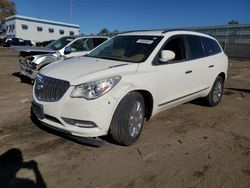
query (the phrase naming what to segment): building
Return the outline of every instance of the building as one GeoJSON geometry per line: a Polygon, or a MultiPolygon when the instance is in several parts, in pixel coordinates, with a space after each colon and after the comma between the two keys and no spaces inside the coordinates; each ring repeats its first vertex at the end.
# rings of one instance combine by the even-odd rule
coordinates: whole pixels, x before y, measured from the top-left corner
{"type": "Polygon", "coordinates": [[[211,26],[199,27],[194,27],[189,29],[191,29],[199,31],[210,35],[216,38],[220,43],[225,44],[250,44],[250,24],[228,24],[226,25],[211,26]]]}
{"type": "Polygon", "coordinates": [[[35,42],[39,42],[51,40],[55,40],[61,37],[71,35],[80,35],[80,27],[79,25],[71,24],[60,22],[53,21],[28,17],[18,15],[14,15],[14,16],[7,17],[5,20],[6,32],[6,37],[9,38],[21,38],[26,40],[30,40],[35,42]]]}

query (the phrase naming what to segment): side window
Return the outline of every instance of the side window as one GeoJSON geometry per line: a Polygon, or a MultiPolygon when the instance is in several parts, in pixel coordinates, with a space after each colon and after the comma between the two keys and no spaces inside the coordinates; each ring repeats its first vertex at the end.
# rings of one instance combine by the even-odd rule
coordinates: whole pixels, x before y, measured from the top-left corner
{"type": "Polygon", "coordinates": [[[72,44],[69,46],[72,48],[72,52],[84,51],[88,51],[91,50],[91,46],[88,44],[90,43],[88,38],[82,38],[84,39],[80,39],[76,41],[72,44]]]}
{"type": "Polygon", "coordinates": [[[74,35],[74,32],[72,31],[69,32],[70,35],[74,35]]]}
{"type": "Polygon", "coordinates": [[[28,25],[24,24],[22,24],[22,28],[23,30],[27,30],[28,29],[28,25]]]}
{"type": "Polygon", "coordinates": [[[205,54],[202,43],[199,36],[193,36],[189,35],[188,37],[187,35],[187,39],[189,46],[189,59],[195,59],[200,58],[205,56],[205,54]]]}
{"type": "Polygon", "coordinates": [[[42,30],[43,32],[43,28],[39,26],[37,27],[37,31],[41,32],[42,30]]]}
{"type": "Polygon", "coordinates": [[[52,28],[50,28],[48,29],[49,33],[54,33],[54,29],[52,28]]]}
{"type": "Polygon", "coordinates": [[[174,52],[175,54],[175,59],[171,61],[175,62],[173,61],[181,61],[186,60],[186,51],[185,44],[183,38],[184,37],[175,37],[171,39],[170,39],[164,47],[163,50],[170,50],[174,52]]]}
{"type": "Polygon", "coordinates": [[[59,32],[62,36],[64,34],[64,30],[60,29],[59,32]]]}
{"type": "Polygon", "coordinates": [[[221,49],[218,43],[214,40],[209,38],[203,37],[202,36],[202,40],[204,44],[207,56],[208,55],[214,55],[221,52],[221,49]]]}
{"type": "Polygon", "coordinates": [[[98,46],[102,43],[106,41],[108,39],[106,38],[95,38],[93,39],[94,47],[94,48],[98,46]]]}

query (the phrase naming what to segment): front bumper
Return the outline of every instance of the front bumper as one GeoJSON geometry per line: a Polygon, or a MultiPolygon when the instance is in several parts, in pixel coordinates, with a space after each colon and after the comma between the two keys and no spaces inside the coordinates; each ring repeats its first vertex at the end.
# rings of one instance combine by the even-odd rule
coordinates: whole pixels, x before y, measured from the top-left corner
{"type": "Polygon", "coordinates": [[[56,102],[43,102],[38,100],[35,95],[33,89],[33,98],[35,103],[42,106],[43,110],[44,116],[36,116],[43,124],[48,125],[53,128],[58,129],[62,131],[71,133],[72,135],[84,137],[96,137],[104,135],[108,133],[109,128],[112,118],[114,112],[117,105],[118,101],[110,95],[108,93],[101,97],[97,99],[93,100],[88,100],[81,98],[71,98],[70,95],[74,87],[72,85],[60,100],[56,102]],[[68,124],[64,118],[84,121],[93,123],[96,127],[89,128],[81,127],[74,125],[68,124]]]}
{"type": "Polygon", "coordinates": [[[34,70],[27,66],[22,64],[20,64],[20,70],[21,74],[28,77],[33,80],[35,79],[38,73],[38,71],[34,70]]]}

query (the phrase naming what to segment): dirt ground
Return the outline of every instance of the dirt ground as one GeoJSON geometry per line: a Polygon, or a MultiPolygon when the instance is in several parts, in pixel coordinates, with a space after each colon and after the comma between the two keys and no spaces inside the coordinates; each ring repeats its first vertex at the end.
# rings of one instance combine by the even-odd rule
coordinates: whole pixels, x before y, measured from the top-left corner
{"type": "Polygon", "coordinates": [[[92,147],[71,139],[63,138],[61,134],[55,134],[48,130],[43,130],[31,121],[30,114],[30,109],[32,98],[32,84],[22,83],[17,75],[18,70],[17,55],[4,48],[0,48],[0,187],[4,187],[8,183],[24,183],[25,187],[46,187],[53,188],[58,187],[62,188],[75,187],[118,188],[123,187],[130,188],[137,187],[141,188],[172,187],[182,188],[205,187],[245,188],[250,187],[250,61],[242,61],[230,60],[229,76],[221,103],[217,107],[211,108],[202,106],[194,102],[188,103],[162,112],[145,124],[143,132],[138,142],[129,147],[123,147],[107,142],[102,147],[92,147]]]}

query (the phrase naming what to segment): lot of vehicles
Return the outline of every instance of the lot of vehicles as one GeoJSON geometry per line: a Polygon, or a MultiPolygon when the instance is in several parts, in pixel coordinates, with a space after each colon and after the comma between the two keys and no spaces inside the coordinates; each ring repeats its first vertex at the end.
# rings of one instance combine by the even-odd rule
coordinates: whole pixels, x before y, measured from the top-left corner
{"type": "Polygon", "coordinates": [[[4,47],[17,46],[34,46],[34,43],[32,41],[28,40],[24,40],[20,38],[7,38],[6,40],[6,37],[3,41],[3,45],[4,47]]]}
{"type": "Polygon", "coordinates": [[[192,100],[197,98],[204,97],[209,106],[216,106],[220,101],[222,97],[224,83],[227,77],[228,59],[217,41],[213,38],[207,35],[195,32],[182,30],[168,30],[166,31],[152,31],[130,32],[121,34],[104,43],[92,51],[84,57],[72,58],[46,66],[37,76],[33,91],[33,100],[32,108],[37,117],[43,124],[70,134],[86,137],[95,137],[110,134],[115,142],[122,145],[132,145],[139,137],[143,127],[144,119],[148,120],[159,112],[166,109],[192,100]]]}
{"type": "Polygon", "coordinates": [[[33,80],[36,76],[40,69],[44,67],[53,62],[65,59],[66,58],[85,55],[91,50],[99,45],[108,39],[108,37],[96,36],[66,36],[68,37],[63,37],[57,40],[50,43],[45,47],[26,47],[28,48],[20,47],[15,47],[15,51],[16,50],[20,52],[19,60],[20,64],[21,74],[33,80]]]}
{"type": "Polygon", "coordinates": [[[45,47],[49,44],[55,41],[56,40],[48,40],[50,41],[45,41],[36,43],[36,46],[39,47],[45,47]]]}

